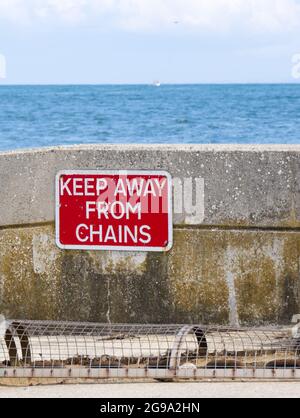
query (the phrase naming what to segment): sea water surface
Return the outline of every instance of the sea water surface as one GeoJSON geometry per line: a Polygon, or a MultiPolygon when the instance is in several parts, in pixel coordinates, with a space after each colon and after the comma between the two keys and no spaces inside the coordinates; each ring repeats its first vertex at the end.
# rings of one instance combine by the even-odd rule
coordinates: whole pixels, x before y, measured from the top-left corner
{"type": "Polygon", "coordinates": [[[212,143],[234,143],[245,144],[250,143],[273,144],[300,143],[300,83],[289,85],[163,85],[159,87],[143,85],[127,86],[0,86],[0,150],[8,150],[59,145],[112,143],[162,143],[166,144],[179,143],[191,144],[212,143]]]}

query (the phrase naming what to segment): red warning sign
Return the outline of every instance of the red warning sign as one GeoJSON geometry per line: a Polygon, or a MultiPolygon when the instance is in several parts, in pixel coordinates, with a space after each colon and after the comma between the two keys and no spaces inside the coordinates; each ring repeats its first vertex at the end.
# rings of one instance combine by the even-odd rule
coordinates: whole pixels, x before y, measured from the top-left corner
{"type": "Polygon", "coordinates": [[[57,174],[56,185],[56,242],[60,249],[89,250],[148,251],[167,251],[171,249],[173,242],[172,204],[172,178],[167,172],[125,171],[120,172],[106,171],[64,171],[57,174]]]}

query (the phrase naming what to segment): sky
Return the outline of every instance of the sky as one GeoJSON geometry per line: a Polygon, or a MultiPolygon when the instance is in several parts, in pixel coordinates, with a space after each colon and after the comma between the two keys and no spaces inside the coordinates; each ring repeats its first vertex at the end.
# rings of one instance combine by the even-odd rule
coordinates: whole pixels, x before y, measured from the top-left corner
{"type": "Polygon", "coordinates": [[[300,82],[295,76],[295,67],[300,61],[300,0],[0,0],[0,84],[61,84],[152,83],[155,79],[164,83],[229,83],[300,82]]]}

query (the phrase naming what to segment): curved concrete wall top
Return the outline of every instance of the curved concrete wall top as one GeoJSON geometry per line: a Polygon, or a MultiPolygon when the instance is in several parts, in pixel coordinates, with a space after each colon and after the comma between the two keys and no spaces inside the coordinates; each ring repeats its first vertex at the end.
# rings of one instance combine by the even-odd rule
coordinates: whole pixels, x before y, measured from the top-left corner
{"type": "MultiPolygon", "coordinates": [[[[204,221],[193,221],[192,224],[225,227],[229,226],[275,228],[296,228],[300,226],[300,146],[245,146],[219,145],[205,146],[199,145],[191,146],[171,145],[167,146],[113,145],[58,147],[51,149],[46,149],[0,153],[0,193],[2,198],[0,208],[0,226],[40,224],[54,221],[54,179],[58,171],[68,169],[122,169],[168,170],[174,178],[183,180],[187,178],[203,178],[205,186],[204,201],[204,221]]],[[[175,214],[175,225],[183,225],[190,223],[187,214],[175,214]]]]}

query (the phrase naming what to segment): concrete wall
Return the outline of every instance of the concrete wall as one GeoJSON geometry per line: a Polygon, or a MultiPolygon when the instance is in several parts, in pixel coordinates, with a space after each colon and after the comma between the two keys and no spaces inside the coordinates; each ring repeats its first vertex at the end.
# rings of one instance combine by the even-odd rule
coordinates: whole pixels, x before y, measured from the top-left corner
{"type": "MultiPolygon", "coordinates": [[[[43,319],[87,320],[105,322],[198,322],[228,324],[288,323],[292,315],[300,312],[300,146],[175,146],[82,146],[0,154],[0,311],[11,317],[43,319]],[[193,202],[188,203],[182,213],[176,213],[174,220],[174,249],[166,254],[157,254],[61,251],[55,245],[54,218],[54,179],[57,172],[66,169],[130,169],[167,170],[184,185],[186,179],[204,179],[204,214],[200,206],[192,215],[187,209],[193,202]]],[[[189,200],[192,190],[182,200],[189,200]]]]}

